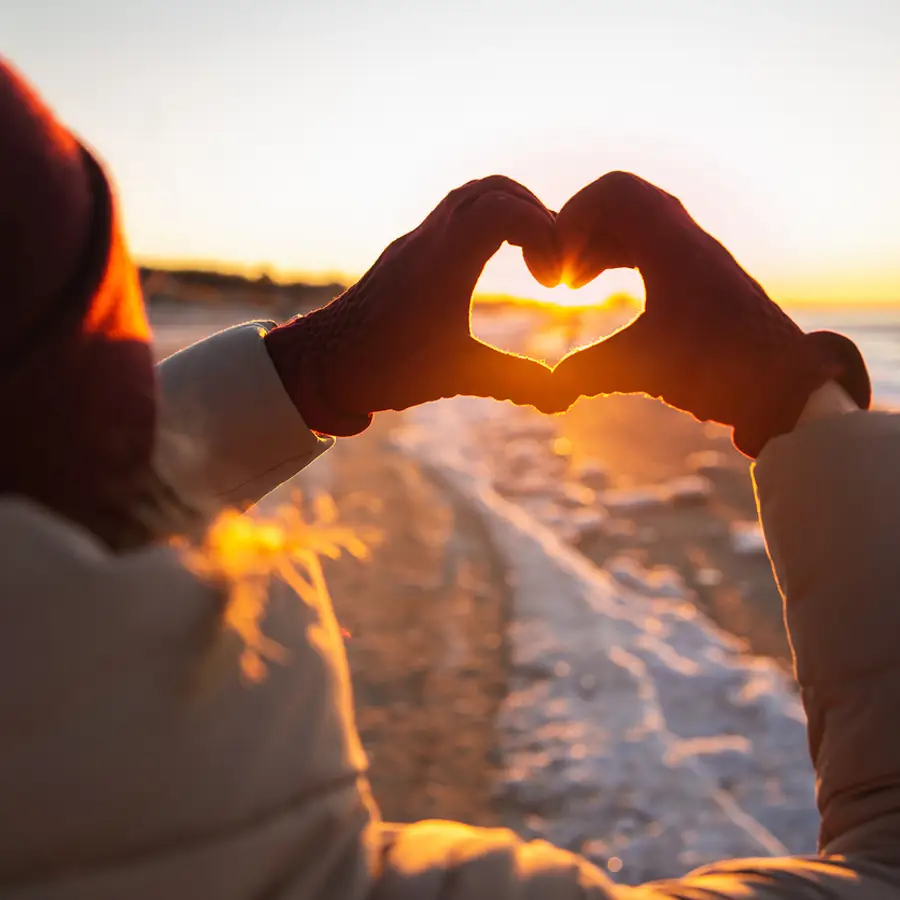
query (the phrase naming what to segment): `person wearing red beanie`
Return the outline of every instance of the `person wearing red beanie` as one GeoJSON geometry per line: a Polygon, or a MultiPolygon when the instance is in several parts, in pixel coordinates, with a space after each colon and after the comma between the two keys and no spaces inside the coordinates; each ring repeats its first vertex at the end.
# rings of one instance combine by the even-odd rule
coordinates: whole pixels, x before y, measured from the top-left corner
{"type": "Polygon", "coordinates": [[[7,65],[0,65],[0,272],[3,315],[0,327],[0,402],[4,415],[4,438],[0,444],[0,493],[25,495],[105,535],[126,527],[127,512],[145,480],[153,448],[155,421],[154,377],[147,322],[136,274],[125,247],[110,190],[98,164],[55,119],[21,77],[7,65]]]}
{"type": "MultiPolygon", "coordinates": [[[[576,195],[557,217],[524,187],[498,175],[470,183],[451,193],[418,228],[393,243],[360,282],[322,309],[279,326],[257,322],[227,329],[153,366],[144,306],[104,171],[11,67],[0,61],[0,588],[3,641],[0,704],[0,895],[15,900],[248,900],[259,897],[342,900],[470,900],[742,898],[886,898],[900,896],[900,738],[893,726],[900,701],[897,536],[900,526],[900,416],[867,410],[871,389],[862,359],[846,338],[807,338],[673,198],[633,176],[615,172],[576,195]],[[227,507],[247,508],[304,467],[340,436],[364,431],[374,413],[467,392],[560,410],[578,393],[650,393],[695,415],[733,426],[737,445],[753,457],[760,512],[780,586],[807,715],[823,827],[816,857],[725,861],[670,880],[633,887],[615,884],[587,859],[540,842],[525,843],[511,832],[437,821],[398,825],[382,823],[368,786],[341,637],[327,596],[299,596],[281,579],[268,583],[262,628],[279,653],[260,684],[241,682],[244,644],[224,620],[236,583],[193,567],[183,545],[165,539],[227,507]],[[611,265],[637,265],[648,281],[648,310],[628,330],[568,357],[556,371],[476,342],[469,330],[470,295],[484,264],[504,240],[520,245],[535,277],[552,285],[566,264],[581,283],[611,265]],[[152,509],[180,503],[181,523],[152,509]]],[[[709,784],[709,819],[768,853],[778,843],[719,788],[709,784]]],[[[662,819],[660,841],[684,839],[662,819]]]]}

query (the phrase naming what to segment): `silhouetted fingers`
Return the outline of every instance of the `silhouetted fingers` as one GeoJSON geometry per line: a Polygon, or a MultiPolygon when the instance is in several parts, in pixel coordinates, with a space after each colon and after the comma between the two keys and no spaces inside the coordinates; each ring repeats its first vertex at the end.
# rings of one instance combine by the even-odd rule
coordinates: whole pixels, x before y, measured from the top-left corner
{"type": "Polygon", "coordinates": [[[446,198],[451,208],[457,210],[472,202],[485,193],[499,191],[537,205],[543,208],[543,205],[536,195],[523,185],[506,176],[495,174],[468,182],[450,193],[446,198]]]}
{"type": "Polygon", "coordinates": [[[554,225],[548,244],[522,245],[523,259],[529,271],[536,281],[545,287],[552,288],[558,286],[562,278],[563,270],[562,256],[558,237],[555,226],[555,213],[551,213],[554,225]]]}
{"type": "Polygon", "coordinates": [[[584,348],[573,351],[557,364],[553,373],[560,395],[572,394],[590,396],[618,393],[656,393],[654,348],[647,338],[647,329],[642,316],[629,325],[606,339],[584,348]]]}
{"type": "Polygon", "coordinates": [[[692,229],[702,233],[676,198],[637,176],[624,172],[610,172],[574,195],[559,212],[557,224],[566,281],[575,288],[586,284],[606,269],[624,267],[643,267],[668,254],[676,247],[682,248],[692,229]]]}
{"type": "Polygon", "coordinates": [[[520,405],[532,405],[542,412],[553,413],[566,409],[576,397],[567,395],[560,382],[553,379],[551,370],[543,363],[494,348],[473,338],[468,344],[460,361],[458,393],[472,396],[489,397],[499,400],[509,400],[520,405]]]}
{"type": "Polygon", "coordinates": [[[555,286],[559,281],[561,269],[560,252],[556,232],[554,215],[535,198],[528,198],[500,189],[484,192],[454,212],[451,227],[453,241],[478,273],[504,242],[521,247],[527,266],[537,280],[546,286],[555,286]]]}

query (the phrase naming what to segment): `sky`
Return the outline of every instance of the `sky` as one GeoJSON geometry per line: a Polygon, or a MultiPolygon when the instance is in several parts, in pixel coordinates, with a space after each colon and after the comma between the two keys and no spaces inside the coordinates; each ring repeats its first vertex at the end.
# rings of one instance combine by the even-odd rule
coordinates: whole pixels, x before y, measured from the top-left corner
{"type": "MultiPolygon", "coordinates": [[[[357,277],[392,239],[416,226],[449,190],[470,179],[498,172],[520,180],[553,209],[609,169],[632,170],[679,196],[696,219],[723,242],[778,300],[900,301],[900,0],[355,0],[0,0],[0,49],[29,76],[61,116],[106,161],[118,186],[132,249],[144,260],[199,262],[290,275],[357,277]]],[[[531,280],[517,250],[503,248],[478,285],[483,291],[539,297],[551,296],[531,280]]],[[[642,289],[635,273],[609,273],[595,290],[642,289]]]]}

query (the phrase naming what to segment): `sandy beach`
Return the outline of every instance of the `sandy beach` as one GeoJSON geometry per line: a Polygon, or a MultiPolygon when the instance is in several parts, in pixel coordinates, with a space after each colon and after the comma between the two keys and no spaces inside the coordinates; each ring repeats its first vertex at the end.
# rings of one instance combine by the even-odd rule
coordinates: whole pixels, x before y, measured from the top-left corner
{"type": "MultiPolygon", "coordinates": [[[[495,791],[498,760],[497,714],[508,688],[509,575],[482,519],[439,486],[414,460],[397,452],[392,442],[405,416],[385,413],[364,436],[339,442],[328,458],[327,483],[346,521],[381,530],[382,539],[366,564],[346,558],[326,565],[328,581],[339,620],[350,631],[347,647],[357,704],[359,729],[370,758],[373,791],[387,819],[404,821],[427,817],[453,818],[480,825],[504,824],[526,831],[525,818],[514,799],[495,791]]],[[[726,430],[702,425],[655,402],[637,398],[607,398],[582,402],[553,423],[572,444],[570,469],[602,461],[609,473],[611,491],[625,491],[668,484],[695,471],[696,453],[720,453],[716,466],[704,470],[713,487],[706,501],[635,508],[616,517],[628,527],[589,534],[578,548],[599,566],[630,557],[646,570],[676,570],[690,590],[689,598],[724,629],[743,639],[751,652],[789,661],[779,598],[765,553],[735,553],[729,523],[756,518],[748,461],[732,449],[726,430]]]]}
{"type": "Polygon", "coordinates": [[[439,490],[418,465],[395,452],[390,442],[398,417],[385,415],[358,439],[339,442],[329,463],[329,479],[343,522],[382,533],[369,562],[359,562],[349,558],[326,562],[326,576],[339,622],[350,634],[346,644],[358,714],[357,724],[370,760],[372,789],[386,820],[403,821],[440,817],[481,825],[497,825],[499,812],[490,803],[496,763],[494,723],[507,683],[505,640],[508,594],[505,571],[479,518],[439,490]]]}

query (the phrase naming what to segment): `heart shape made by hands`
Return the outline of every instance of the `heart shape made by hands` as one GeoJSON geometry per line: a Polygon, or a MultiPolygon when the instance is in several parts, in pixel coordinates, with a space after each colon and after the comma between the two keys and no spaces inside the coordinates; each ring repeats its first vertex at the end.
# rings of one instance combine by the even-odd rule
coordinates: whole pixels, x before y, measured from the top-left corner
{"type": "Polygon", "coordinates": [[[522,185],[500,175],[471,182],[450,193],[417,228],[392,243],[360,281],[326,307],[268,334],[267,345],[284,382],[310,427],[336,436],[359,433],[378,410],[399,410],[440,398],[464,394],[510,400],[550,412],[567,408],[580,394],[638,392],[653,395],[700,418],[738,426],[747,434],[743,447],[751,453],[765,432],[792,426],[811,389],[841,370],[827,345],[810,341],[717,241],[699,227],[676,198],[632,174],[614,171],[580,190],[555,214],[522,185]],[[636,267],[645,281],[646,309],[632,324],[606,339],[568,355],[552,370],[538,361],[504,352],[472,336],[471,297],[485,265],[504,242],[522,248],[526,265],[539,283],[552,288],[564,277],[574,287],[584,286],[607,268],[636,267]]]}

